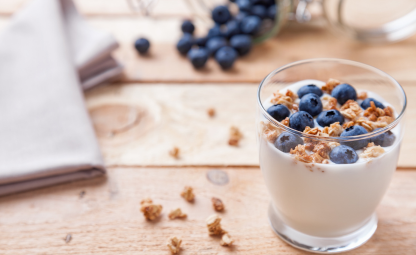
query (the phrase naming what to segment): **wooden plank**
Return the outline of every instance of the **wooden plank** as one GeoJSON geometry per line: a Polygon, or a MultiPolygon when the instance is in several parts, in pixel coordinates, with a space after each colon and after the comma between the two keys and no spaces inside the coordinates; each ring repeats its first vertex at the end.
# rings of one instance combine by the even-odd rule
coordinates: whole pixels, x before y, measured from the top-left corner
{"type": "MultiPolygon", "coordinates": [[[[160,169],[156,168],[114,168],[109,171],[107,180],[103,179],[76,182],[0,198],[0,253],[17,255],[38,254],[170,254],[165,244],[167,238],[176,235],[183,238],[183,246],[182,255],[193,254],[281,254],[291,255],[310,254],[293,248],[282,241],[273,233],[268,224],[266,214],[269,199],[260,171],[256,168],[224,168],[230,180],[227,185],[219,186],[208,181],[206,175],[209,168],[160,169]],[[218,239],[208,236],[204,221],[207,217],[214,213],[210,200],[213,195],[222,198],[227,210],[221,214],[223,226],[236,240],[234,248],[220,247],[218,239]],[[162,216],[157,222],[147,222],[140,213],[140,200],[149,196],[164,206],[162,216]],[[196,200],[192,205],[178,195],[185,185],[191,185],[195,188],[196,200]],[[167,220],[167,212],[178,207],[188,214],[187,220],[167,220]],[[72,233],[72,240],[66,244],[64,239],[68,233],[72,233]],[[82,190],[86,195],[80,197],[82,190]]],[[[345,254],[366,255],[373,254],[384,255],[391,254],[412,255],[416,253],[416,246],[414,241],[416,237],[416,171],[397,171],[386,195],[377,210],[379,218],[379,226],[374,236],[364,246],[345,254]]]]}
{"type": "MultiPolygon", "coordinates": [[[[258,165],[258,153],[255,126],[257,84],[134,84],[124,84],[97,88],[86,93],[87,103],[107,165],[124,165],[139,166],[154,165],[158,166],[209,165],[223,165],[254,166],[258,165]],[[239,147],[228,146],[229,132],[231,126],[238,126],[244,136],[239,147]],[[174,159],[167,153],[175,146],[180,147],[180,159],[174,159]],[[207,108],[215,108],[217,114],[214,118],[210,118],[207,113],[207,108]]],[[[416,162],[413,155],[416,150],[416,134],[410,130],[416,125],[416,102],[410,99],[416,98],[416,86],[405,84],[405,89],[410,100],[407,110],[406,129],[399,162],[399,167],[416,167],[416,162]]]]}

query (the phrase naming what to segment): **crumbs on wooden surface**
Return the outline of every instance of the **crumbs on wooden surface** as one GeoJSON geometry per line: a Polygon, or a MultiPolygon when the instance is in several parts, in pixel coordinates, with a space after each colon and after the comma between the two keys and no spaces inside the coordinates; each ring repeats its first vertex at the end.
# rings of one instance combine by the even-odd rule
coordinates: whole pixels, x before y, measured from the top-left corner
{"type": "Polygon", "coordinates": [[[193,188],[189,186],[186,186],[182,192],[181,191],[181,196],[186,200],[189,202],[192,202],[194,200],[195,196],[193,192],[193,188]]]}
{"type": "Polygon", "coordinates": [[[238,146],[239,144],[239,142],[243,136],[239,129],[237,127],[233,126],[230,129],[230,137],[228,143],[229,145],[234,146],[238,146]]]}
{"type": "Polygon", "coordinates": [[[182,242],[182,240],[178,238],[176,236],[174,237],[169,238],[167,245],[169,248],[172,254],[176,254],[179,253],[180,249],[180,246],[182,242]]]}
{"type": "Polygon", "coordinates": [[[213,117],[216,115],[216,112],[214,108],[210,108],[206,110],[208,111],[207,112],[208,116],[212,118],[213,117]]]}
{"type": "Polygon", "coordinates": [[[141,201],[141,209],[140,209],[144,216],[147,220],[153,220],[160,216],[161,212],[163,208],[161,205],[153,204],[153,201],[149,198],[147,198],[141,201]]]}
{"type": "Polygon", "coordinates": [[[208,228],[209,235],[221,235],[227,232],[221,228],[221,218],[217,215],[215,214],[210,216],[206,219],[207,228],[208,228]]]}
{"type": "Polygon", "coordinates": [[[64,241],[65,239],[65,243],[69,243],[72,239],[72,234],[70,233],[68,233],[65,238],[64,241]]]}
{"type": "Polygon", "coordinates": [[[173,147],[175,148],[171,148],[173,149],[169,151],[169,155],[177,159],[179,158],[180,151],[178,147],[173,147]]]}
{"type": "Polygon", "coordinates": [[[212,197],[211,201],[212,201],[213,206],[214,210],[219,211],[223,211],[224,209],[224,205],[222,201],[223,200],[218,199],[220,198],[212,197]]]}
{"type": "Polygon", "coordinates": [[[176,209],[171,211],[168,215],[169,219],[174,220],[172,219],[182,218],[186,218],[187,216],[187,214],[185,214],[180,210],[182,209],[178,208],[176,209]]]}
{"type": "Polygon", "coordinates": [[[227,233],[223,235],[220,242],[220,245],[225,246],[231,246],[234,241],[229,234],[227,234],[227,233]]]}

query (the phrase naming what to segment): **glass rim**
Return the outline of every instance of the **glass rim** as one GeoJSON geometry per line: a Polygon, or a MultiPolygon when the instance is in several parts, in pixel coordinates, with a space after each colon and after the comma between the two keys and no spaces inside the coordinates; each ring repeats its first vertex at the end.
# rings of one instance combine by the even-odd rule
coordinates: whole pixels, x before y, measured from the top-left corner
{"type": "Polygon", "coordinates": [[[403,88],[393,77],[381,70],[372,66],[359,62],[350,60],[335,58],[312,58],[297,61],[284,65],[274,70],[267,75],[260,83],[257,93],[257,102],[264,117],[274,125],[290,133],[297,135],[301,137],[313,139],[318,140],[338,142],[354,141],[366,139],[371,138],[384,133],[392,129],[397,126],[404,115],[405,111],[407,107],[407,99],[406,94],[403,88]],[[262,103],[260,94],[265,83],[265,82],[276,74],[280,72],[295,66],[314,62],[331,62],[345,64],[353,66],[360,67],[371,70],[376,73],[386,77],[395,85],[399,88],[401,92],[404,99],[404,103],[401,111],[397,118],[394,121],[383,128],[380,128],[376,131],[369,132],[365,134],[355,136],[343,137],[324,137],[316,135],[311,134],[307,134],[284,125],[270,116],[267,112],[262,103]]]}

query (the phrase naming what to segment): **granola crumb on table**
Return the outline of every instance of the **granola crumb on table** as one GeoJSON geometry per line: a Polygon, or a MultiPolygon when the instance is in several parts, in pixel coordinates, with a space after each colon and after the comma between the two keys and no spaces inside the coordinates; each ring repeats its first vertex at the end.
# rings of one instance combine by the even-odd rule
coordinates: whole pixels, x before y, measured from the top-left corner
{"type": "Polygon", "coordinates": [[[211,200],[213,205],[214,210],[219,211],[223,211],[224,209],[224,205],[222,201],[218,198],[214,197],[213,196],[211,200]]]}
{"type": "Polygon", "coordinates": [[[226,231],[222,229],[221,224],[221,218],[217,215],[216,214],[209,216],[206,220],[207,227],[208,229],[209,235],[221,235],[227,233],[226,231]]]}
{"type": "Polygon", "coordinates": [[[243,136],[239,129],[236,127],[232,126],[230,129],[230,137],[228,143],[229,145],[234,146],[238,146],[240,140],[243,136]]]}
{"type": "Polygon", "coordinates": [[[182,240],[178,238],[176,236],[174,237],[169,238],[167,245],[169,248],[172,254],[176,254],[179,253],[181,242],[182,244],[182,240]]]}
{"type": "Polygon", "coordinates": [[[210,117],[214,117],[216,113],[214,108],[209,108],[207,111],[208,116],[210,117]]]}
{"type": "Polygon", "coordinates": [[[222,237],[221,242],[220,240],[220,245],[225,246],[231,246],[234,241],[229,234],[224,234],[222,237]]]}
{"type": "Polygon", "coordinates": [[[193,188],[189,186],[186,186],[182,192],[181,191],[181,196],[187,200],[188,202],[192,202],[194,200],[195,196],[193,192],[193,188]]]}
{"type": "Polygon", "coordinates": [[[147,198],[141,201],[141,209],[140,209],[144,216],[147,220],[153,220],[159,217],[163,208],[161,205],[153,204],[153,201],[149,198],[147,198]]]}
{"type": "Polygon", "coordinates": [[[171,211],[168,216],[170,220],[174,219],[179,218],[186,218],[187,216],[187,214],[185,214],[180,210],[182,209],[178,208],[176,209],[171,211]]]}
{"type": "Polygon", "coordinates": [[[169,151],[169,155],[175,158],[179,158],[179,155],[180,151],[178,147],[174,147],[173,149],[169,151]]]}

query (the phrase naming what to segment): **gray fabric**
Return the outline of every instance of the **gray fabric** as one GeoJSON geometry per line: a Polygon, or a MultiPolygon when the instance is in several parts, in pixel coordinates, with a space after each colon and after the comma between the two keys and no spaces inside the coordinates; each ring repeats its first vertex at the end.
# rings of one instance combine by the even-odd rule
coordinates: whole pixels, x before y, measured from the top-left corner
{"type": "Polygon", "coordinates": [[[110,35],[91,28],[79,15],[71,0],[34,0],[12,18],[8,26],[0,33],[0,195],[8,194],[59,183],[94,177],[106,173],[96,138],[86,109],[81,88],[87,89],[111,79],[120,74],[121,68],[109,55],[118,45],[110,35]]]}

